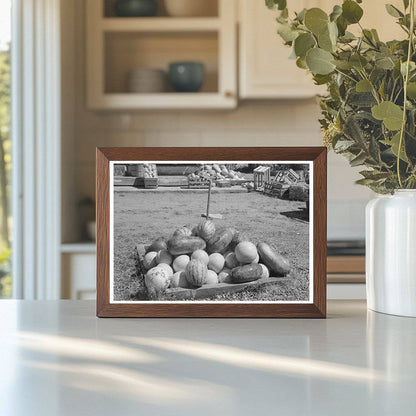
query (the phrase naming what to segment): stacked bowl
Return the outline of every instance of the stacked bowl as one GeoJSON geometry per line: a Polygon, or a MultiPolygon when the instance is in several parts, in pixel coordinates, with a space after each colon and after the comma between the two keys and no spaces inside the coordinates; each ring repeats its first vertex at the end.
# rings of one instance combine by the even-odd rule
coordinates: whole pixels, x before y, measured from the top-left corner
{"type": "Polygon", "coordinates": [[[128,91],[132,93],[158,93],[165,92],[167,88],[167,79],[166,72],[162,70],[158,69],[144,68],[139,68],[134,70],[129,73],[128,82],[128,91]]]}

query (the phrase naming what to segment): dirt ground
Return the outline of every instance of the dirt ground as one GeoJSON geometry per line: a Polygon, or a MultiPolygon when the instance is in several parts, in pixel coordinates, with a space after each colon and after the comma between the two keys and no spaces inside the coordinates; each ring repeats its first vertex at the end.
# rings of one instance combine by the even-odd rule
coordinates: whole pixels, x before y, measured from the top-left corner
{"type": "MultiPolygon", "coordinates": [[[[230,226],[244,232],[254,244],[263,240],[289,259],[292,269],[289,276],[293,279],[293,284],[288,288],[269,288],[261,290],[248,290],[234,294],[217,296],[214,300],[239,300],[266,301],[289,300],[309,300],[309,223],[304,208],[306,203],[278,199],[254,192],[248,193],[212,193],[211,212],[223,214],[223,219],[215,222],[220,226],[230,226]]],[[[206,207],[206,194],[179,191],[159,193],[129,192],[115,191],[114,199],[114,300],[131,300],[132,291],[144,294],[137,299],[145,299],[145,290],[143,280],[137,275],[136,268],[135,245],[141,243],[148,244],[159,236],[169,236],[179,227],[185,225],[195,226],[199,221],[206,207]]]]}

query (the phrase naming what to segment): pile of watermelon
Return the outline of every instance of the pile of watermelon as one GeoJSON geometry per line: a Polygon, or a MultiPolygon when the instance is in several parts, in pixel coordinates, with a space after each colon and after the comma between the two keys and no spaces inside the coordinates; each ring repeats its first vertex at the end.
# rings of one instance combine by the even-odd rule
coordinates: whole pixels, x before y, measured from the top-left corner
{"type": "Polygon", "coordinates": [[[154,164],[144,164],[144,177],[147,178],[154,178],[158,177],[157,168],[158,167],[154,164]]]}
{"type": "Polygon", "coordinates": [[[221,165],[215,164],[211,165],[207,164],[208,165],[201,165],[198,170],[188,175],[188,178],[192,180],[213,180],[236,179],[240,179],[245,177],[241,173],[231,169],[227,169],[226,165],[221,165]]]}
{"type": "Polygon", "coordinates": [[[267,278],[271,276],[286,276],[290,271],[289,261],[264,242],[260,242],[256,245],[252,242],[242,233],[231,227],[217,229],[213,221],[206,219],[192,229],[186,226],[177,229],[169,238],[159,237],[146,247],[146,253],[143,259],[143,265],[146,270],[145,283],[149,297],[153,299],[158,299],[170,288],[198,288],[205,285],[234,284],[244,283],[267,278]]]}

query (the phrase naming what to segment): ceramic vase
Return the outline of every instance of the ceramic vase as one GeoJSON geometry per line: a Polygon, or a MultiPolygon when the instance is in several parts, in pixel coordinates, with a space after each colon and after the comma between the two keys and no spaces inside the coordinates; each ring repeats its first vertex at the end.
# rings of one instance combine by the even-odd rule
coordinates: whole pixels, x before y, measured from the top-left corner
{"type": "Polygon", "coordinates": [[[366,209],[366,283],[368,308],[377,312],[410,317],[416,317],[416,190],[398,190],[392,195],[377,197],[369,202],[366,209]]]}

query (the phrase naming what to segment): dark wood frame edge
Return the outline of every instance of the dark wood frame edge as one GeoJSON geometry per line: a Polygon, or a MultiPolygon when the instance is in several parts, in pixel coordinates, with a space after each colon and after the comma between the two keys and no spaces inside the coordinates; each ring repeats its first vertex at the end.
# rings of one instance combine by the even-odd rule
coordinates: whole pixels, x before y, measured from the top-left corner
{"type": "Polygon", "coordinates": [[[326,318],[326,240],[327,212],[326,195],[327,175],[326,171],[327,157],[327,150],[323,147],[241,147],[227,148],[223,147],[175,148],[96,148],[96,207],[97,229],[97,295],[96,312],[98,317],[189,317],[225,318],[326,318]],[[205,304],[201,303],[143,304],[111,304],[109,300],[110,281],[109,252],[109,222],[110,218],[109,193],[109,162],[120,160],[222,160],[288,160],[313,161],[313,186],[314,239],[313,243],[314,253],[314,303],[265,304],[261,303],[245,304],[205,304]]]}

